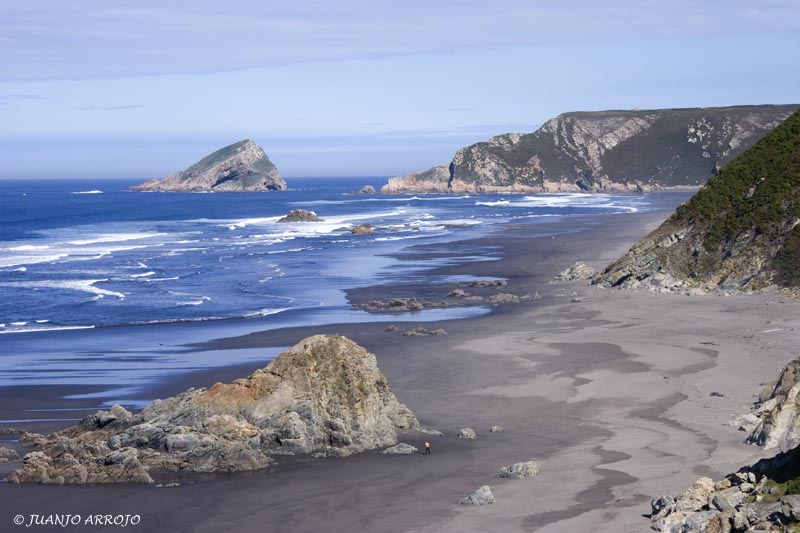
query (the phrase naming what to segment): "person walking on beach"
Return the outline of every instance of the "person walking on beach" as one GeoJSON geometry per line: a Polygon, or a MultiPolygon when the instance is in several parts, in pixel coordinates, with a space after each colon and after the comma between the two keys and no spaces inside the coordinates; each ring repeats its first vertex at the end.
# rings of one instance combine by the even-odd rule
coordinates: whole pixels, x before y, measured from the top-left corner
{"type": "Polygon", "coordinates": [[[425,453],[426,455],[430,455],[431,453],[430,446],[430,442],[426,441],[425,441],[424,445],[425,449],[425,453]]]}

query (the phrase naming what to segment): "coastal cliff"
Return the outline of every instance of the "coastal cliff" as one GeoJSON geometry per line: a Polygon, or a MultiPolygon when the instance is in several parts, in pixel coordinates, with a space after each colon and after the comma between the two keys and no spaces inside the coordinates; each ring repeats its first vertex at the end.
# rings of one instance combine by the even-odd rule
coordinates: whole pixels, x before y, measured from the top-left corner
{"type": "Polygon", "coordinates": [[[183,171],[171,174],[162,179],[154,179],[130,188],[135,191],[214,192],[253,192],[285,190],[287,187],[277,168],[270,160],[262,148],[250,140],[243,140],[218,150],[207,156],[183,171]]]}
{"type": "Polygon", "coordinates": [[[549,121],[538,130],[530,134],[508,133],[458,150],[449,165],[438,166],[426,171],[389,179],[382,189],[382,193],[581,192],[619,192],[649,190],[654,188],[703,185],[718,170],[778,125],[800,106],[795,105],[710,108],[585,112],[565,113],[549,121]]]}
{"type": "Polygon", "coordinates": [[[345,337],[330,335],[316,335],[303,340],[248,377],[228,384],[218,383],[208,389],[191,389],[167,400],[156,400],[139,414],[132,414],[120,406],[86,417],[76,426],[48,436],[27,434],[22,440],[35,449],[23,457],[22,466],[7,478],[8,483],[79,483],[152,482],[150,470],[221,472],[256,470],[270,466],[273,456],[311,454],[322,456],[345,456],[353,453],[397,444],[399,431],[419,428],[417,420],[407,408],[398,402],[387,381],[378,368],[375,356],[345,337]]]}
{"type": "Polygon", "coordinates": [[[609,287],[642,288],[665,292],[701,293],[713,290],[733,291],[762,289],[771,285],[789,288],[796,292],[800,284],[800,112],[795,112],[792,116],[725,167],[658,228],[631,248],[624,256],[610,265],[594,279],[593,283],[609,287]]]}

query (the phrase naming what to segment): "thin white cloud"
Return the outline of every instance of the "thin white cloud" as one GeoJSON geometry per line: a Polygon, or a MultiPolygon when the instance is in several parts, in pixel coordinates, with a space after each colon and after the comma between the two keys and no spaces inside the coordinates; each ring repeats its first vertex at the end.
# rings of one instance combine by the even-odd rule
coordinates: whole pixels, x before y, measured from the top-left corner
{"type": "Polygon", "coordinates": [[[136,109],[145,107],[145,104],[128,104],[126,105],[104,106],[91,105],[78,107],[74,108],[78,111],[112,111],[125,110],[136,109]]]}
{"type": "Polygon", "coordinates": [[[791,32],[800,29],[800,2],[775,0],[615,0],[600,2],[593,0],[496,0],[490,3],[483,0],[370,0],[296,0],[279,2],[274,0],[145,0],[130,1],[84,0],[75,3],[62,0],[4,0],[0,5],[0,80],[64,79],[215,72],[314,61],[425,53],[439,53],[467,49],[569,41],[618,40],[761,32],[791,32]]]}

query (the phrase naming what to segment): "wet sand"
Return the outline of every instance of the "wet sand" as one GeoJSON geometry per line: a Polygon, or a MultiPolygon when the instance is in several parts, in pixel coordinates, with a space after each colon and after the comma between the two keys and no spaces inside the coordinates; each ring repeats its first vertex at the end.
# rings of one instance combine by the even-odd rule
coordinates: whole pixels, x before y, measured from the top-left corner
{"type": "MultiPolygon", "coordinates": [[[[588,219],[571,218],[547,224],[561,233],[554,238],[536,235],[529,225],[505,226],[494,235],[458,246],[500,248],[501,260],[443,267],[445,273],[509,278],[505,292],[541,295],[543,299],[498,307],[489,316],[424,324],[429,329],[444,327],[446,337],[406,337],[383,331],[387,323],[350,324],[277,330],[219,339],[196,348],[204,350],[287,346],[312,333],[343,333],[375,353],[398,398],[413,410],[423,425],[445,431],[446,437],[405,436],[402,440],[419,446],[426,438],[432,442],[433,455],[387,456],[374,452],[344,459],[281,461],[274,471],[204,479],[183,477],[179,488],[161,489],[148,486],[66,487],[0,485],[0,525],[2,530],[17,513],[141,514],[141,525],[127,529],[147,531],[553,531],[647,531],[650,497],[664,492],[681,490],[701,474],[722,475],[761,455],[759,449],[742,444],[744,435],[723,423],[747,409],[763,383],[775,378],[781,366],[793,357],[800,317],[795,302],[777,296],[689,297],[595,289],[583,282],[547,284],[554,275],[579,258],[601,268],[664,219],[666,211],[588,219]],[[530,480],[503,480],[493,477],[497,467],[533,458],[542,464],[542,475],[530,480]],[[459,506],[457,501],[484,483],[491,486],[498,503],[482,507],[459,506]],[[454,436],[464,426],[474,428],[480,438],[471,442],[454,436]],[[504,425],[504,433],[489,433],[492,425],[504,425]],[[571,302],[575,290],[582,301],[571,302]]],[[[185,374],[149,389],[151,397],[165,397],[186,389],[243,376],[262,364],[246,364],[185,374]]],[[[378,286],[351,292],[355,302],[427,290],[433,295],[450,288],[378,286]]],[[[23,391],[0,390],[0,416],[11,417],[4,407],[23,391]]],[[[65,391],[31,386],[29,396],[56,398],[65,391]]],[[[434,246],[420,246],[413,254],[449,253],[434,246]]]]}

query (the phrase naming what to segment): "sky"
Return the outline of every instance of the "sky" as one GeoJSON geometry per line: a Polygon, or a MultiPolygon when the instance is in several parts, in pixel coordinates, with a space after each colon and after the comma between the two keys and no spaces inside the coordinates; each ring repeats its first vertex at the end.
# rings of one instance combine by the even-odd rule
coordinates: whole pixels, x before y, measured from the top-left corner
{"type": "Polygon", "coordinates": [[[263,147],[284,176],[395,176],[449,162],[457,148],[506,132],[529,132],[563,111],[800,103],[800,1],[794,0],[419,0],[224,0],[3,0],[0,4],[0,178],[108,178],[149,179],[180,170],[217,148],[249,137],[263,147]]]}

